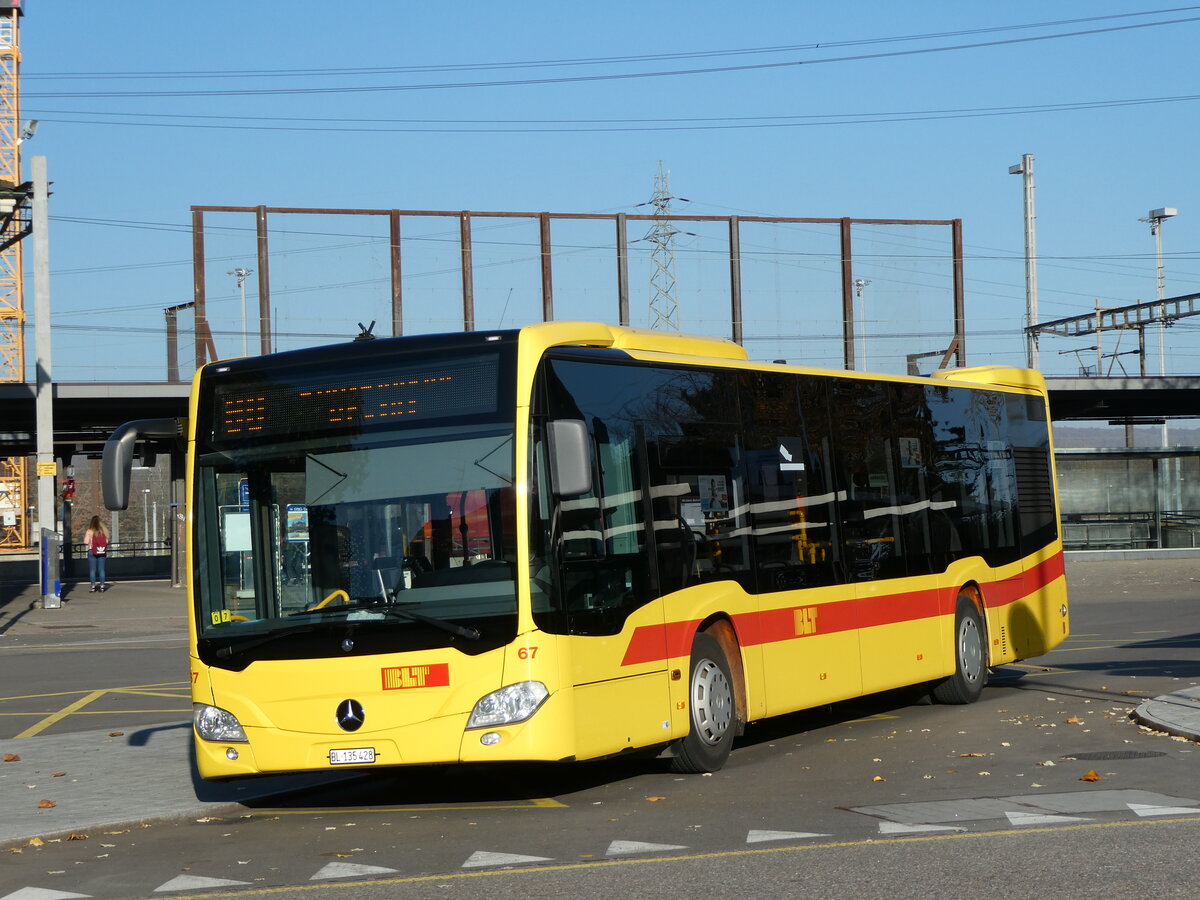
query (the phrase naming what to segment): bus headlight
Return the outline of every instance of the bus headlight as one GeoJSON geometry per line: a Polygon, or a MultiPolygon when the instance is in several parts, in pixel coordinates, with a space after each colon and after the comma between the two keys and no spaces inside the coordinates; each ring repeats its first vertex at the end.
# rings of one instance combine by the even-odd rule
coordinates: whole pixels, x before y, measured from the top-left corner
{"type": "Polygon", "coordinates": [[[219,742],[247,742],[248,738],[236,717],[226,710],[209,705],[196,703],[193,707],[193,721],[197,734],[206,741],[219,742]]]}
{"type": "Polygon", "coordinates": [[[518,723],[529,719],[540,707],[550,694],[542,682],[528,681],[507,686],[483,697],[476,704],[467,724],[467,729],[473,729],[518,723]]]}

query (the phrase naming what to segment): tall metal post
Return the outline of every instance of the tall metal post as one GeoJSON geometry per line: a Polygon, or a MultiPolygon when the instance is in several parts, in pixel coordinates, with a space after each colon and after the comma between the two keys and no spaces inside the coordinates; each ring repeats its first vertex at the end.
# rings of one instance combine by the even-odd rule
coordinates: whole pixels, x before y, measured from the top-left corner
{"type": "Polygon", "coordinates": [[[258,277],[260,353],[264,355],[271,353],[273,348],[271,338],[273,329],[271,321],[267,207],[260,205],[256,211],[258,277]]]}
{"type": "Polygon", "coordinates": [[[460,242],[464,332],[470,332],[475,330],[475,317],[473,287],[472,249],[471,234],[471,217],[469,211],[463,211],[460,215],[460,242]]]}
{"type": "Polygon", "coordinates": [[[731,306],[732,340],[739,345],[744,344],[743,322],[739,218],[732,215],[729,219],[730,288],[731,306]]]}
{"type": "Polygon", "coordinates": [[[627,227],[627,214],[620,213],[615,216],[616,230],[616,240],[618,307],[618,325],[625,326],[630,325],[629,299],[628,254],[627,227]]]}
{"type": "Polygon", "coordinates": [[[1019,174],[1023,175],[1025,262],[1026,307],[1025,325],[1026,323],[1027,365],[1035,369],[1039,367],[1039,351],[1037,334],[1029,329],[1038,323],[1038,304],[1036,258],[1036,219],[1034,197],[1034,158],[1032,154],[1023,154],[1021,163],[1009,168],[1009,174],[1019,174]]]}
{"type": "Polygon", "coordinates": [[[855,336],[853,300],[853,284],[851,234],[851,219],[842,217],[840,224],[843,335],[844,347],[844,368],[853,371],[856,367],[854,344],[855,336]]]}
{"type": "MultiPolygon", "coordinates": [[[[52,353],[50,307],[48,205],[48,187],[46,157],[41,155],[32,157],[32,175],[33,191],[31,217],[33,244],[35,294],[36,395],[36,439],[38,516],[42,538],[56,530],[57,511],[55,486],[57,466],[54,453],[52,353]]],[[[52,578],[48,578],[42,600],[44,608],[60,607],[52,578]]],[[[58,557],[56,552],[47,562],[57,573],[58,557]]]]}

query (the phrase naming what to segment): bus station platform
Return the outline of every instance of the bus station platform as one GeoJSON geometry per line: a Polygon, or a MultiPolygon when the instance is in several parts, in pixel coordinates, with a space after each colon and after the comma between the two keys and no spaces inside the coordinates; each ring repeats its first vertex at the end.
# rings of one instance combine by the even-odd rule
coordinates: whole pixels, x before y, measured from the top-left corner
{"type": "MultiPolygon", "coordinates": [[[[0,583],[0,711],[17,694],[38,698],[52,714],[36,719],[7,716],[0,743],[0,848],[61,835],[127,827],[146,822],[242,814],[248,804],[268,802],[270,797],[301,794],[333,782],[357,777],[354,772],[275,776],[218,783],[201,781],[195,769],[190,717],[164,714],[151,723],[143,715],[127,726],[106,715],[104,729],[72,730],[73,721],[96,722],[96,717],[71,716],[83,698],[113,685],[93,683],[47,696],[40,688],[57,655],[90,647],[137,648],[164,644],[179,648],[177,707],[187,708],[185,593],[164,581],[115,583],[106,594],[92,594],[77,585],[66,593],[60,609],[42,609],[37,587],[0,583]],[[28,736],[21,736],[56,716],[53,725],[28,736]]],[[[1200,741],[1200,687],[1147,699],[1133,716],[1148,727],[1200,741]]],[[[139,673],[131,670],[126,680],[139,680],[139,673]]]]}

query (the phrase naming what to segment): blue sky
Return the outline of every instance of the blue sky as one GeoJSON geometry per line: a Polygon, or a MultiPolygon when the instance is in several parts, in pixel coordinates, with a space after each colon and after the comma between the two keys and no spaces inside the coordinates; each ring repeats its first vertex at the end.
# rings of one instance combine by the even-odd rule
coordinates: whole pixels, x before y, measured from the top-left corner
{"type": "MultiPolygon", "coordinates": [[[[1194,169],[1198,100],[1193,51],[1200,36],[1200,8],[1129,2],[719,3],[395,3],[297,0],[226,4],[30,0],[22,25],[23,116],[41,122],[22,154],[46,156],[53,186],[51,234],[55,377],[59,380],[161,380],[166,372],[162,308],[192,299],[190,205],[645,212],[660,159],[668,170],[677,213],[964,220],[969,363],[1023,363],[1024,290],[1021,179],[1007,172],[1027,152],[1036,156],[1040,308],[1043,321],[1155,297],[1154,244],[1143,218],[1149,209],[1173,205],[1180,215],[1163,226],[1167,297],[1200,290],[1200,201],[1194,169]]],[[[350,337],[360,321],[387,321],[386,247],[376,226],[324,217],[274,222],[272,276],[281,349],[350,337]]],[[[830,232],[761,230],[742,240],[760,258],[751,268],[747,347],[752,356],[837,365],[836,253],[830,232]]],[[[947,236],[935,228],[856,233],[867,293],[865,318],[871,367],[898,370],[904,353],[943,347],[948,323],[947,236]]],[[[538,313],[533,227],[479,225],[479,320],[486,327],[523,325],[538,313]]],[[[408,331],[452,330],[458,305],[454,221],[405,222],[408,331]]],[[[719,233],[699,226],[678,238],[679,318],[684,330],[728,334],[719,233]]],[[[616,316],[606,235],[582,227],[555,232],[562,316],[616,316]]],[[[241,353],[240,301],[229,269],[253,265],[253,221],[229,220],[210,242],[210,314],[222,356],[241,353]]],[[[1167,334],[1167,371],[1192,374],[1200,368],[1200,325],[1183,322],[1167,334]]],[[[1084,341],[1044,340],[1042,367],[1053,374],[1074,373],[1084,341]]],[[[647,324],[644,259],[633,275],[633,324],[647,324]]],[[[1151,334],[1150,372],[1157,371],[1157,334],[1151,334]]]]}

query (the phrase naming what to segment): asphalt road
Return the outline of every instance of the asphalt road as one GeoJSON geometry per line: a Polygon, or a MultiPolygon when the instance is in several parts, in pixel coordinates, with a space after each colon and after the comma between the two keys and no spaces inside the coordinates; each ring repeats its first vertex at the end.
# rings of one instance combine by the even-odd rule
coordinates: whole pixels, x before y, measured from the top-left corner
{"type": "MultiPolygon", "coordinates": [[[[1123,895],[1194,896],[1194,849],[1200,836],[1200,746],[1145,731],[1127,717],[1141,699],[1200,682],[1200,560],[1068,564],[1074,635],[1047,657],[998,670],[980,702],[968,707],[933,706],[904,691],[752,725],[724,770],[711,776],[675,776],[652,757],[571,766],[379,771],[357,781],[260,807],[32,847],[0,859],[0,900],[16,899],[25,885],[96,897],[297,895],[314,891],[344,897],[613,896],[737,895],[911,897],[980,895],[1083,897],[1123,895]]],[[[162,634],[143,633],[139,649],[88,647],[76,636],[68,653],[47,655],[55,670],[40,680],[67,699],[117,687],[179,682],[183,648],[168,645],[172,623],[162,623],[162,634]]],[[[0,699],[0,719],[7,734],[45,722],[0,699]]],[[[45,729],[97,728],[84,706],[45,725],[45,729]]],[[[160,713],[138,712],[149,721],[179,721],[171,700],[160,713]]],[[[113,703],[143,703],[144,691],[120,695],[113,703]]],[[[0,653],[0,684],[11,685],[5,669],[0,653]]]]}

